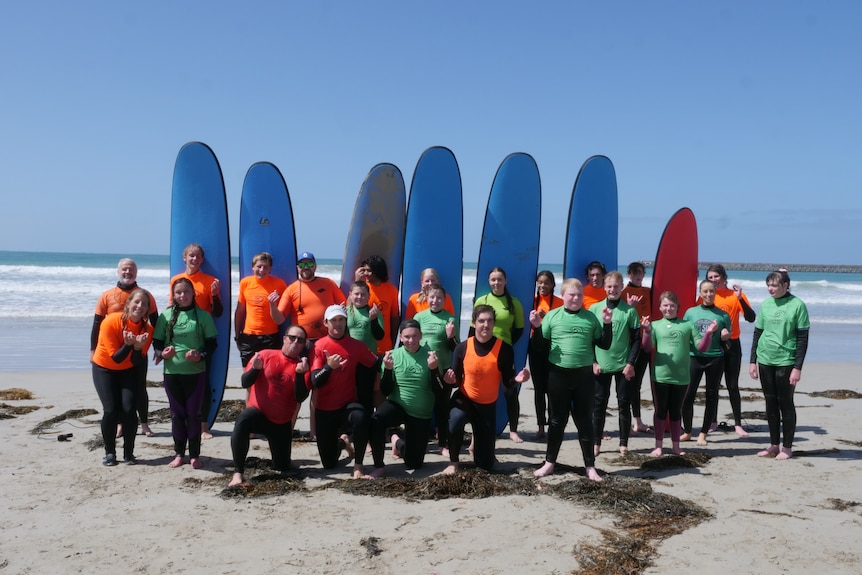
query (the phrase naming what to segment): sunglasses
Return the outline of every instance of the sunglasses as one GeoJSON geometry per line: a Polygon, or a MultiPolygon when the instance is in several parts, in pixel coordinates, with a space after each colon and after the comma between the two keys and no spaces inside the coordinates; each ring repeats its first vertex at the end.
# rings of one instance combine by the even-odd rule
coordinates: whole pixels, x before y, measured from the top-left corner
{"type": "Polygon", "coordinates": [[[287,334],[286,336],[290,342],[294,342],[305,343],[308,339],[305,337],[287,334]]]}
{"type": "Polygon", "coordinates": [[[298,262],[297,267],[304,269],[310,269],[315,267],[316,263],[312,261],[307,261],[303,262],[298,262]]]}

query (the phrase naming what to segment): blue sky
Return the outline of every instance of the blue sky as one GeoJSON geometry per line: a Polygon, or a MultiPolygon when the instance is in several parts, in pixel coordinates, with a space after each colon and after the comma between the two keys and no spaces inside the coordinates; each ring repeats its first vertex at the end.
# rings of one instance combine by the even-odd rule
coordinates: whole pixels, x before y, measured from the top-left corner
{"type": "MultiPolygon", "coordinates": [[[[699,223],[700,260],[760,262],[858,264],[862,205],[861,36],[862,3],[856,2],[408,2],[55,2],[6,3],[0,10],[0,79],[2,86],[0,153],[0,249],[164,254],[168,251],[171,180],[175,157],[183,143],[199,139],[214,148],[225,175],[235,252],[241,187],[247,169],[256,161],[272,161],[282,170],[293,200],[299,248],[324,257],[341,258],[358,187],[373,164],[390,161],[400,168],[408,185],[420,154],[431,145],[452,148],[460,165],[464,191],[466,261],[476,261],[485,206],[496,169],[507,154],[521,150],[535,156],[543,185],[542,263],[561,263],[570,193],[581,164],[594,153],[608,155],[616,167],[619,188],[620,262],[653,258],[665,222],[680,206],[692,207],[699,223]]],[[[445,227],[445,205],[436,216],[445,227]]]]}

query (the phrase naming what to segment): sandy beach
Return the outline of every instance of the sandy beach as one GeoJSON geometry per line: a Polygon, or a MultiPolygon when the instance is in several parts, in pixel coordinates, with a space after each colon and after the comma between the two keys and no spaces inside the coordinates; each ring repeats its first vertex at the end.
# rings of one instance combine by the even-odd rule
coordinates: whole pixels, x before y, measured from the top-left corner
{"type": "MultiPolygon", "coordinates": [[[[538,485],[530,473],[544,460],[544,442],[512,443],[506,434],[496,442],[502,476],[517,479],[536,488],[533,494],[417,501],[317,488],[349,477],[353,462],[346,459],[336,472],[322,471],[314,443],[295,442],[292,456],[303,490],[268,497],[222,496],[231,474],[230,423],[216,423],[214,439],[203,442],[203,470],[167,468],[172,452],[169,423],[154,423],[155,438],[137,437],[138,466],[102,467],[102,449],[90,450],[86,444],[99,436],[99,414],[66,420],[31,434],[43,422],[71,410],[101,409],[88,371],[36,371],[3,374],[0,389],[21,388],[33,392],[33,400],[0,400],[2,411],[34,405],[36,410],[0,420],[4,483],[0,524],[0,569],[4,573],[97,573],[106,569],[123,573],[444,573],[577,573],[576,545],[603,545],[602,530],[619,529],[615,514],[546,494],[561,482],[586,481],[573,424],[569,425],[559,461],[562,471],[538,485]],[[70,441],[57,441],[60,433],[74,433],[70,441]]],[[[650,468],[640,465],[655,441],[642,433],[629,440],[635,456],[622,461],[617,454],[617,416],[614,397],[606,429],[613,431],[596,463],[606,480],[599,489],[609,489],[632,478],[644,480],[654,489],[701,506],[712,516],[678,535],[656,542],[652,565],[641,572],[654,574],[693,569],[700,573],[858,573],[862,558],[862,434],[859,427],[862,399],[808,395],[812,392],[843,390],[862,392],[854,364],[813,363],[806,366],[797,394],[798,422],[794,459],[782,462],[755,457],[768,443],[766,422],[753,416],[764,409],[758,383],[742,374],[743,406],[750,437],[743,440],[731,432],[710,433],[708,446],[685,443],[687,452],[711,456],[701,467],[650,468]]],[[[387,452],[387,477],[422,482],[447,465],[440,455],[429,452],[425,467],[411,475],[387,452]]],[[[531,385],[528,381],[521,390],[521,433],[526,439],[536,431],[531,385]]],[[[233,370],[226,399],[243,399],[238,370],[233,370]]],[[[163,390],[150,388],[151,411],[168,407],[163,390]]],[[[266,441],[253,441],[250,457],[269,459],[266,441]]],[[[731,407],[722,388],[719,419],[726,419],[731,407]]],[[[297,428],[308,431],[308,407],[304,405],[297,428]]],[[[695,406],[695,429],[700,425],[703,406],[695,406]]]]}

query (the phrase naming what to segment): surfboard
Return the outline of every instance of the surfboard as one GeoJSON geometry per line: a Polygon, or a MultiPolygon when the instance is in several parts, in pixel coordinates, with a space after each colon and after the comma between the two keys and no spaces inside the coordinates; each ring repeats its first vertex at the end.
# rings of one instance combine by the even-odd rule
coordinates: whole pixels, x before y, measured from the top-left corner
{"type": "MultiPolygon", "coordinates": [[[[513,153],[504,159],[497,171],[491,189],[485,215],[477,268],[475,299],[489,292],[488,276],[495,266],[505,270],[507,278],[507,289],[511,295],[519,300],[524,308],[524,332],[514,346],[516,372],[521,370],[526,362],[529,334],[528,311],[533,300],[538,263],[541,217],[541,186],[538,168],[534,159],[526,153],[513,153]]],[[[509,421],[501,382],[500,394],[496,403],[497,434],[501,433],[509,421]]]]}
{"type": "Polygon", "coordinates": [[[586,160],[580,169],[573,188],[569,211],[564,258],[564,278],[573,277],[585,281],[585,268],[591,261],[601,261],[609,272],[618,268],[618,194],[615,170],[611,160],[604,156],[596,155],[586,160]]]}
{"type": "MultiPolygon", "coordinates": [[[[241,196],[239,254],[240,278],[252,275],[252,262],[255,255],[265,251],[270,253],[273,257],[272,275],[281,279],[289,285],[297,279],[296,262],[297,254],[292,206],[287,186],[281,173],[275,165],[269,162],[259,162],[252,165],[246,173],[241,196]]],[[[286,321],[278,331],[282,337],[288,326],[286,321]]]]}
{"type": "Polygon", "coordinates": [[[340,287],[343,293],[349,293],[349,287],[354,281],[354,273],[364,258],[373,255],[378,255],[386,261],[389,273],[389,282],[396,287],[400,285],[401,269],[404,252],[406,197],[405,184],[400,170],[392,164],[380,163],[372,168],[360,188],[355,204],[345,250],[340,287]]]}
{"type": "Polygon", "coordinates": [[[696,219],[690,208],[681,208],[671,217],[664,230],[659,243],[655,260],[651,285],[652,320],[660,319],[662,315],[659,310],[660,294],[665,291],[673,291],[680,300],[679,317],[683,317],[687,309],[695,304],[697,297],[698,263],[698,239],[696,219]]]}
{"type": "Polygon", "coordinates": [[[221,168],[214,153],[207,145],[200,142],[189,142],[182,147],[177,156],[173,177],[171,208],[170,262],[171,276],[185,271],[182,252],[189,243],[197,243],[205,248],[205,260],[200,269],[220,280],[221,297],[225,310],[220,317],[213,317],[218,333],[218,345],[210,360],[208,378],[212,399],[207,420],[212,427],[222,401],[227,377],[228,363],[231,346],[231,263],[227,200],[221,168]]]}
{"type": "Polygon", "coordinates": [[[456,326],[460,322],[463,266],[463,212],[462,189],[459,167],[453,154],[448,148],[436,146],[427,149],[421,156],[413,173],[407,210],[402,271],[401,298],[402,318],[410,297],[421,290],[420,273],[427,268],[434,268],[439,275],[441,284],[451,298],[455,310],[456,326]]]}

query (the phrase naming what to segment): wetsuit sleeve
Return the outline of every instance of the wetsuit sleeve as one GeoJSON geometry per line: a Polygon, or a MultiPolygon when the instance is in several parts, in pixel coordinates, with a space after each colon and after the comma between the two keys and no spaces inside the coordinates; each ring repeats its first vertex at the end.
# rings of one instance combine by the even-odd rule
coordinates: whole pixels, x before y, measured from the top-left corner
{"type": "Polygon", "coordinates": [[[125,344],[115,352],[111,357],[114,362],[118,364],[122,363],[133,351],[135,347],[125,344]]]}
{"type": "Polygon", "coordinates": [[[613,327],[612,323],[607,324],[603,323],[602,326],[602,333],[600,338],[595,341],[595,346],[601,349],[606,350],[610,348],[613,342],[613,327]]]}
{"type": "Polygon", "coordinates": [[[146,356],[144,356],[142,350],[133,349],[131,353],[131,360],[132,364],[136,367],[140,367],[146,364],[147,360],[146,356]]]}
{"type": "Polygon", "coordinates": [[[221,317],[224,311],[224,307],[219,295],[214,295],[212,298],[212,317],[221,317]]]}
{"type": "Polygon", "coordinates": [[[445,389],[446,386],[444,382],[441,374],[439,368],[434,368],[433,370],[429,370],[429,384],[432,389],[445,389]]]}
{"type": "Polygon", "coordinates": [[[206,339],[204,343],[204,349],[202,353],[202,356],[204,359],[208,357],[214,352],[217,347],[218,343],[217,341],[217,337],[212,337],[206,339]]]}
{"type": "Polygon", "coordinates": [[[641,349],[640,326],[635,328],[631,328],[630,334],[631,348],[627,360],[627,364],[634,366],[641,349]]]}
{"type": "Polygon", "coordinates": [[[152,327],[155,328],[159,318],[159,316],[158,312],[154,312],[149,314],[149,322],[152,327]]]}
{"type": "Polygon", "coordinates": [[[516,374],[514,364],[514,351],[511,345],[505,344],[505,342],[501,347],[498,359],[498,368],[501,374],[501,379],[504,385],[510,388],[518,384],[514,380],[516,374]]]}
{"type": "Polygon", "coordinates": [[[757,350],[758,342],[763,332],[762,328],[755,328],[752,339],[752,344],[750,358],[750,363],[757,363],[757,350]]]}
{"type": "Polygon", "coordinates": [[[319,388],[326,384],[333,370],[326,363],[323,368],[316,370],[312,371],[311,376],[312,387],[319,388]]]}
{"type": "Polygon", "coordinates": [[[379,341],[383,339],[385,332],[383,327],[378,319],[378,321],[371,321],[370,323],[371,333],[375,340],[379,341]]]}
{"type": "Polygon", "coordinates": [[[533,353],[540,359],[547,362],[550,347],[549,346],[549,341],[544,337],[540,325],[540,327],[534,329],[533,335],[530,340],[530,346],[533,353]]]}
{"type": "Polygon", "coordinates": [[[461,342],[455,349],[453,353],[451,368],[455,375],[456,380],[454,384],[446,384],[456,388],[463,382],[464,372],[464,360],[466,352],[466,342],[461,342]]]}
{"type": "Polygon", "coordinates": [[[393,392],[395,387],[395,378],[393,370],[388,369],[384,369],[382,377],[380,383],[380,389],[383,395],[387,396],[393,392]]]}
{"type": "Polygon", "coordinates": [[[106,317],[95,313],[90,339],[90,351],[94,351],[97,346],[99,333],[101,324],[106,317]]]}
{"type": "Polygon", "coordinates": [[[742,308],[745,321],[750,323],[756,321],[756,314],[754,310],[750,306],[746,298],[742,297],[743,298],[737,298],[742,308]]]}
{"type": "Polygon", "coordinates": [[[154,338],[152,342],[152,346],[155,351],[160,355],[161,355],[161,353],[165,347],[165,340],[161,339],[156,339],[154,338]]]}
{"type": "Polygon", "coordinates": [[[306,379],[306,373],[296,373],[295,375],[294,394],[295,400],[299,403],[303,402],[308,396],[310,392],[307,386],[306,379]]]}
{"type": "Polygon", "coordinates": [[[801,370],[802,369],[807,350],[809,338],[809,329],[801,329],[797,330],[796,339],[796,350],[794,368],[801,370]]]}
{"type": "Polygon", "coordinates": [[[512,327],[510,331],[511,331],[511,340],[513,346],[519,340],[522,335],[524,331],[524,327],[512,327]]]}
{"type": "Polygon", "coordinates": [[[244,372],[241,377],[241,384],[243,388],[247,389],[251,387],[256,380],[262,369],[257,369],[252,367],[244,372]]]}
{"type": "Polygon", "coordinates": [[[447,347],[450,352],[454,350],[458,344],[457,338],[453,337],[447,340],[447,347]]]}

